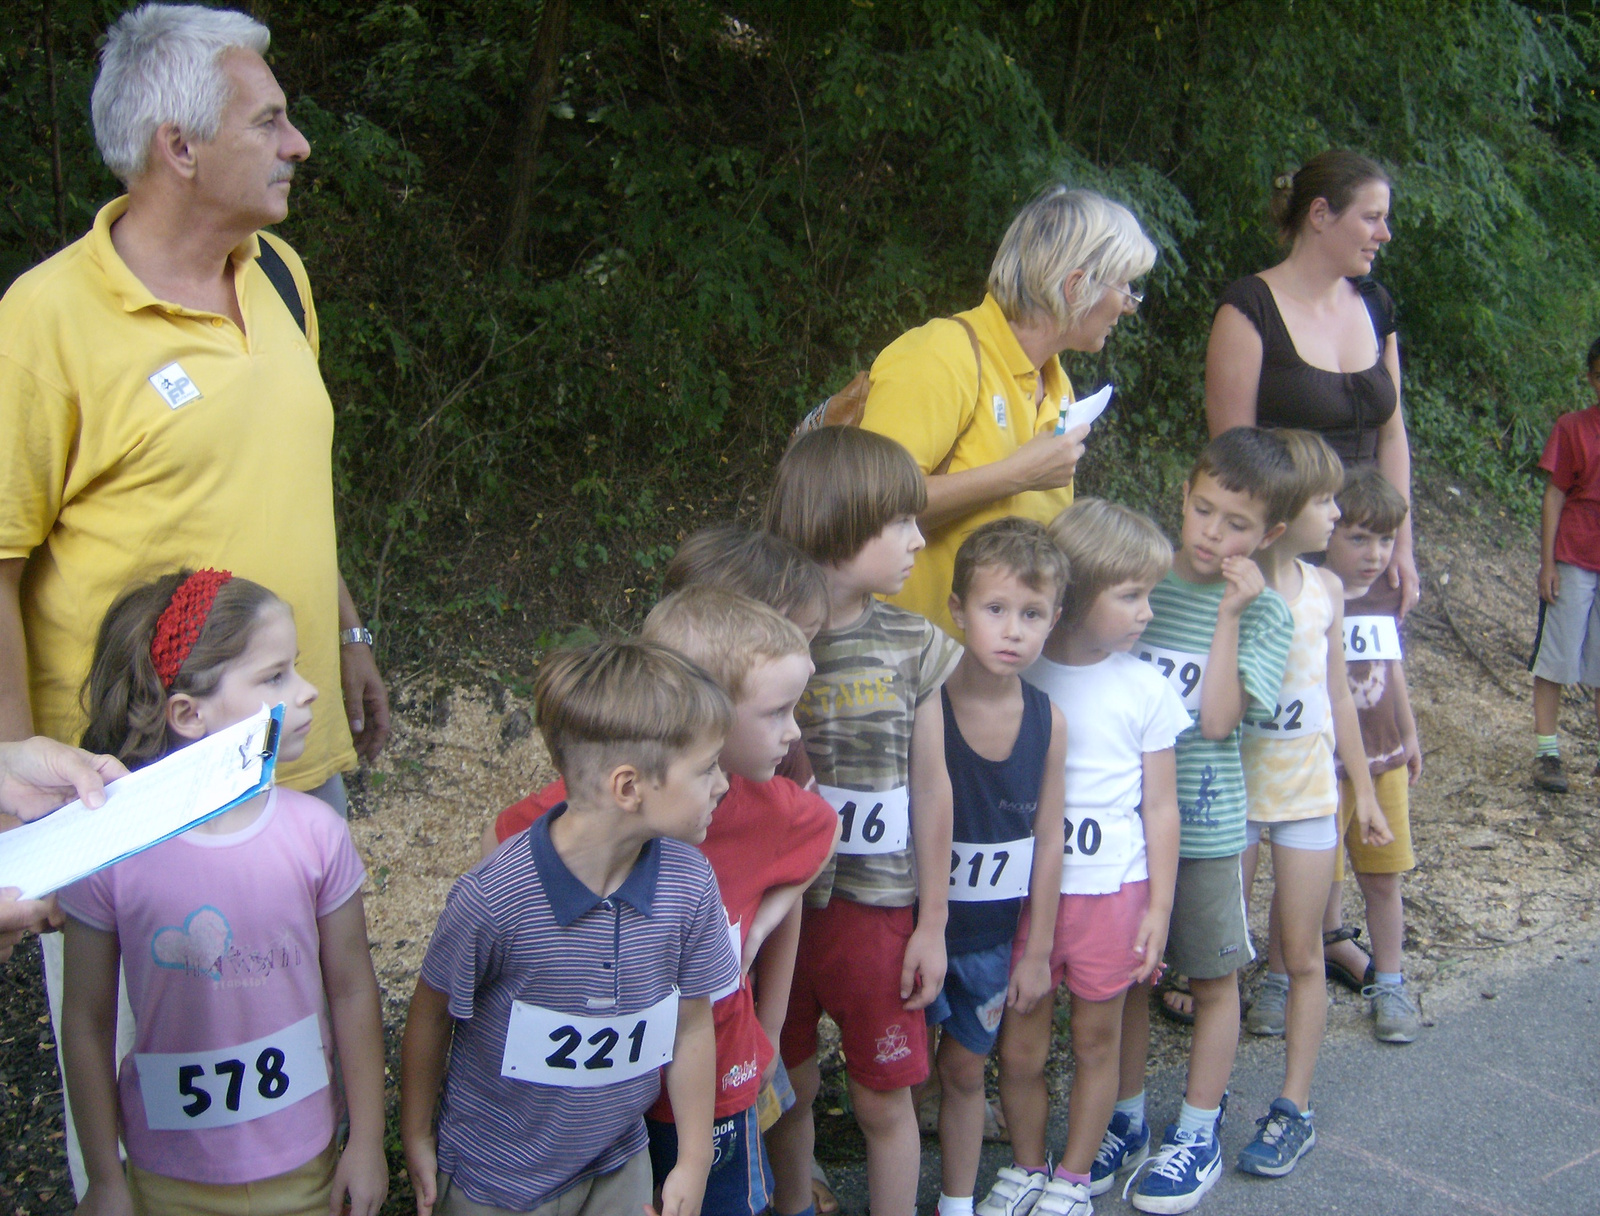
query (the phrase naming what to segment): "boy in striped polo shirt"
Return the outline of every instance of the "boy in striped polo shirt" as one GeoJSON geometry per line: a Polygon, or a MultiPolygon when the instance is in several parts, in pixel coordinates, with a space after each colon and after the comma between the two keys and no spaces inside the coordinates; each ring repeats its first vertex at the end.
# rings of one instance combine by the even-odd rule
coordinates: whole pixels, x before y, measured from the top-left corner
{"type": "Polygon", "coordinates": [[[678,1162],[662,1186],[661,1216],[698,1216],[711,1161],[715,1047],[710,997],[739,984],[740,974],[716,882],[706,858],[688,842],[702,839],[727,782],[718,763],[732,716],[728,696],[703,670],[663,646],[622,641],[580,648],[547,660],[534,693],[538,723],[570,797],[454,885],[425,958],[402,1043],[401,1134],[421,1216],[494,1216],[506,1212],[595,1216],[640,1212],[652,1196],[643,1114],[659,1094],[662,1064],[678,1125],[678,1162]]]}
{"type": "Polygon", "coordinates": [[[1282,439],[1255,428],[1237,427],[1218,436],[1202,451],[1184,487],[1181,540],[1171,570],[1149,595],[1153,617],[1133,654],[1154,664],[1181,696],[1193,722],[1176,740],[1176,764],[1180,826],[1179,859],[1168,946],[1169,962],[1188,978],[1194,1001],[1194,1031],[1186,1096],[1177,1122],[1168,1126],[1160,1149],[1131,1181],[1133,1206],[1143,1212],[1177,1213],[1192,1210],[1221,1174],[1218,1133],[1239,1032],[1238,968],[1253,957],[1244,911],[1239,859],[1246,845],[1246,796],[1240,753],[1242,720],[1270,720],[1275,712],[1294,624],[1284,598],[1268,589],[1252,557],[1285,530],[1296,487],[1295,469],[1282,439]]]}

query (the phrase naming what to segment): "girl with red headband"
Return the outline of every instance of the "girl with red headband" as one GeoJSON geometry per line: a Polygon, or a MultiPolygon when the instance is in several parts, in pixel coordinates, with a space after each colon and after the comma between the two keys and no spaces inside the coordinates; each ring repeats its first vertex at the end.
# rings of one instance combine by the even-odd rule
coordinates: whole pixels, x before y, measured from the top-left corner
{"type": "MultiPolygon", "coordinates": [[[[90,1180],[79,1213],[217,1213],[249,1210],[312,1216],[347,1210],[354,1216],[374,1216],[385,1197],[382,1024],[360,889],[365,873],[343,820],[312,796],[278,787],[59,893],[67,915],[62,1044],[72,1108],[90,1180]],[[113,1042],[119,961],[137,1023],[135,1047],[116,1074],[113,1042]],[[332,1072],[339,1060],[350,1133],[342,1154],[334,1138],[341,1105],[332,1072]],[[126,1171],[118,1157],[119,1129],[128,1153],[126,1171]]],[[[305,747],[317,692],[296,670],[297,633],[289,607],[264,587],[221,571],[181,572],[128,591],[111,607],[100,631],[84,696],[90,719],[84,744],[117,756],[132,770],[278,703],[284,707],[279,760],[292,762],[305,747]]]]}

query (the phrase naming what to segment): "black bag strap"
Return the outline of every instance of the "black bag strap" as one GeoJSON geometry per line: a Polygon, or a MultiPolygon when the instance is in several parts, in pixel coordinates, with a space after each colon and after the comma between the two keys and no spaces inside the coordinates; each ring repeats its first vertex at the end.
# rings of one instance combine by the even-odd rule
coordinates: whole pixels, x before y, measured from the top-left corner
{"type": "Polygon", "coordinates": [[[299,290],[289,266],[265,238],[258,235],[259,252],[257,261],[303,334],[307,334],[306,312],[299,290]]]}

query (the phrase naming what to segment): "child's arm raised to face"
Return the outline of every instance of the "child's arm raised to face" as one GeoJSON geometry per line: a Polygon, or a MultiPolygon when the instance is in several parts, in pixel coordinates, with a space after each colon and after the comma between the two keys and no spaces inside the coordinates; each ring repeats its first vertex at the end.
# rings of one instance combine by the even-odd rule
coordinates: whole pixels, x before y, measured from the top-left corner
{"type": "Polygon", "coordinates": [[[1328,570],[1316,569],[1316,576],[1323,579],[1332,602],[1333,616],[1327,635],[1327,687],[1332,707],[1338,758],[1352,784],[1356,801],[1356,815],[1361,825],[1363,838],[1369,845],[1380,846],[1392,843],[1394,838],[1376,798],[1361,734],[1359,720],[1347,679],[1343,643],[1343,587],[1337,576],[1328,570]]]}
{"type": "Polygon", "coordinates": [[[715,1040],[710,998],[680,999],[673,1059],[666,1067],[666,1085],[678,1132],[678,1161],[662,1183],[660,1216],[699,1216],[707,1178],[712,1162],[712,1130],[716,1081],[715,1040]]]}
{"type": "Polygon", "coordinates": [[[383,1029],[377,986],[372,965],[362,898],[359,891],[338,908],[318,920],[322,974],[335,1046],[339,1058],[349,1116],[349,1136],[334,1177],[329,1216],[376,1216],[388,1192],[388,1168],[384,1150],[385,1131],[383,1029]]]}
{"type": "Polygon", "coordinates": [[[908,941],[902,967],[900,994],[908,1012],[924,1009],[942,989],[947,963],[945,933],[948,915],[949,860],[953,829],[952,790],[945,761],[943,719],[936,686],[919,707],[915,717],[909,756],[912,817],[911,833],[917,868],[918,894],[917,926],[908,941]]]}
{"type": "Polygon", "coordinates": [[[118,1100],[114,1058],[120,949],[118,936],[69,918],[65,930],[64,991],[61,1010],[62,1053],[67,1082],[72,1095],[73,1115],[90,1185],[76,1212],[96,1216],[131,1216],[133,1208],[118,1150],[118,1100]]]}
{"type": "Polygon", "coordinates": [[[448,1007],[448,997],[419,979],[411,1002],[401,1044],[401,1084],[400,1129],[408,1171],[415,1193],[418,1216],[429,1216],[437,1197],[437,1142],[434,1127],[434,1116],[446,1067],[454,1026],[448,1007]]]}
{"type": "Polygon", "coordinates": [[[1141,813],[1147,858],[1149,906],[1135,939],[1135,949],[1143,959],[1131,977],[1136,984],[1150,981],[1162,959],[1168,934],[1177,871],[1180,828],[1177,800],[1175,747],[1142,753],[1141,813]]]}
{"type": "Polygon", "coordinates": [[[1067,725],[1060,708],[1051,704],[1051,731],[1034,825],[1034,847],[1029,889],[1029,929],[1023,955],[1012,975],[1006,1004],[1020,1015],[1027,1015],[1052,988],[1050,961],[1059,906],[1064,846],[1064,767],[1067,745],[1067,725]]]}
{"type": "Polygon", "coordinates": [[[1227,739],[1242,721],[1249,701],[1239,667],[1239,627],[1243,612],[1266,588],[1259,566],[1249,557],[1234,556],[1223,559],[1222,574],[1227,585],[1219,607],[1218,618],[1209,653],[1206,674],[1202,681],[1200,721],[1201,734],[1206,740],[1217,741],[1227,739]]]}

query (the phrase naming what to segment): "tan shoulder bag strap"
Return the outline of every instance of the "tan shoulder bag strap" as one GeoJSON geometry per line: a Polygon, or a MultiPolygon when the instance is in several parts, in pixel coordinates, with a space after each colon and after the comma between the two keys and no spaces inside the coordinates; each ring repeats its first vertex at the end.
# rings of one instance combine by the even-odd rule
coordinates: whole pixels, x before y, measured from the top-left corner
{"type": "Polygon", "coordinates": [[[978,411],[981,406],[982,384],[982,356],[978,338],[974,329],[968,321],[959,316],[951,317],[966,331],[974,355],[977,372],[977,382],[973,414],[961,431],[945,458],[933,470],[931,475],[944,475],[948,470],[956,449],[976,420],[978,411]]]}

